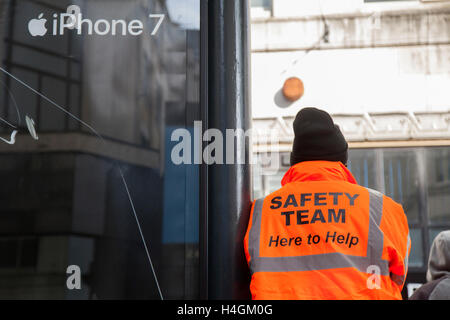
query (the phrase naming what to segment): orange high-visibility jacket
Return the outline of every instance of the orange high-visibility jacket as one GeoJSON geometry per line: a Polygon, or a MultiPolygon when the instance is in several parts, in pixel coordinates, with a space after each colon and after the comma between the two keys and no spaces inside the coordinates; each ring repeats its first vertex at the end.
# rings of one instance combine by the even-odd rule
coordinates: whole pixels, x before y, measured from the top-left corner
{"type": "Polygon", "coordinates": [[[349,170],[341,162],[321,161],[309,161],[298,163],[290,168],[282,179],[282,188],[264,198],[254,201],[244,243],[245,253],[252,276],[250,288],[253,299],[401,299],[401,292],[406,277],[410,247],[409,231],[406,217],[401,206],[390,198],[376,191],[358,185],[349,170]]]}

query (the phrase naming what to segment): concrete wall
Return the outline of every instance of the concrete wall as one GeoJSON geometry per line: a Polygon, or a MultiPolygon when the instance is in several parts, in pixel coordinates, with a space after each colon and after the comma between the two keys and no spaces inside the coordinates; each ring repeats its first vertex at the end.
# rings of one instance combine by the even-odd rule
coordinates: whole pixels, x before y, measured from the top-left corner
{"type": "Polygon", "coordinates": [[[322,7],[329,30],[328,42],[323,41],[325,25],[316,5],[309,1],[274,0],[273,17],[269,19],[254,19],[252,25],[252,82],[253,118],[295,115],[300,108],[306,106],[319,106],[332,113],[349,113],[411,111],[419,112],[448,111],[450,106],[450,32],[450,1],[426,6],[416,1],[398,1],[394,4],[365,4],[360,1],[322,1],[322,7]],[[294,75],[303,80],[306,92],[300,100],[290,105],[281,95],[280,91],[285,79],[294,75]]]}

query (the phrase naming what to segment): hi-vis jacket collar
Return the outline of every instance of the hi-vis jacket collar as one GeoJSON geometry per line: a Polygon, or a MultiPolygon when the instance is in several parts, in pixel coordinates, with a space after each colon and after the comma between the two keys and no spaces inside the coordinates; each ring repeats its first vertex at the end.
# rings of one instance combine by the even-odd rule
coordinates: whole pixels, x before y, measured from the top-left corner
{"type": "Polygon", "coordinates": [[[332,161],[306,161],[298,163],[291,167],[285,174],[281,182],[282,186],[291,182],[314,181],[346,181],[356,185],[357,183],[351,172],[340,162],[332,161]]]}

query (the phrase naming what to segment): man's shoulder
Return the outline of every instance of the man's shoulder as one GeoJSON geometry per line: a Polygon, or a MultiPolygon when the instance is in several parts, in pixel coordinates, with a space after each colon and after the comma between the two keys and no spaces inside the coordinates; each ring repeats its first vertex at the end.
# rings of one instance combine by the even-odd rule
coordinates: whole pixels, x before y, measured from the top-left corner
{"type": "Polygon", "coordinates": [[[254,203],[261,202],[261,203],[268,200],[274,199],[274,198],[282,195],[285,194],[283,190],[283,187],[281,187],[281,188],[265,196],[255,199],[254,203]]]}
{"type": "Polygon", "coordinates": [[[370,194],[371,193],[377,195],[383,198],[383,201],[384,205],[390,206],[400,210],[403,212],[403,208],[401,204],[397,202],[393,199],[380,191],[371,188],[359,186],[361,187],[368,190],[370,194]]]}
{"type": "Polygon", "coordinates": [[[402,204],[395,201],[395,200],[388,196],[384,195],[384,201],[385,205],[389,206],[394,209],[400,212],[404,213],[404,210],[402,204]]]}

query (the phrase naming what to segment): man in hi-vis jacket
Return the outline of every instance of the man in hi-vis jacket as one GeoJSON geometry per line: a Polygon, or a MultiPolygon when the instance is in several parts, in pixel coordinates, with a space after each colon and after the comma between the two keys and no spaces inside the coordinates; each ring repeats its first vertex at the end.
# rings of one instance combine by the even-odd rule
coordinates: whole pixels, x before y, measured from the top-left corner
{"type": "Polygon", "coordinates": [[[346,166],[348,155],[348,145],[341,132],[327,112],[314,108],[304,108],[297,115],[293,125],[295,136],[291,158],[291,166],[282,179],[281,188],[262,199],[256,200],[253,204],[244,243],[245,253],[251,273],[250,287],[253,299],[401,299],[401,293],[407,273],[410,242],[408,223],[401,205],[377,191],[360,186],[346,166]]]}

